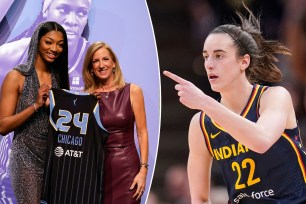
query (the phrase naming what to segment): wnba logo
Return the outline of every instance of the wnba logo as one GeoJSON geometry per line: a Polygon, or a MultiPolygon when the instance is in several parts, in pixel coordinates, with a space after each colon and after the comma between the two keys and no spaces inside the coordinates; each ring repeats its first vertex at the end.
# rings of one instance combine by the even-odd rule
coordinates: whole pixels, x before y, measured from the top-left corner
{"type": "Polygon", "coordinates": [[[62,147],[56,147],[54,151],[54,153],[57,157],[61,157],[63,155],[64,151],[62,147]]]}

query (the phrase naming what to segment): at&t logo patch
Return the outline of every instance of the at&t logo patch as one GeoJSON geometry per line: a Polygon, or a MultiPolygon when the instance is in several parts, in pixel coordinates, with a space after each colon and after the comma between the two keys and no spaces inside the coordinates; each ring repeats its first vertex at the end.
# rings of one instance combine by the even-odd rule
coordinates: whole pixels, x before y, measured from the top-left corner
{"type": "Polygon", "coordinates": [[[65,150],[61,147],[59,146],[55,148],[54,153],[57,157],[60,157],[64,155],[65,156],[80,158],[81,158],[83,153],[82,151],[72,150],[65,150]]]}
{"type": "Polygon", "coordinates": [[[54,151],[54,153],[57,157],[61,157],[63,155],[64,151],[62,147],[56,147],[54,151]]]}

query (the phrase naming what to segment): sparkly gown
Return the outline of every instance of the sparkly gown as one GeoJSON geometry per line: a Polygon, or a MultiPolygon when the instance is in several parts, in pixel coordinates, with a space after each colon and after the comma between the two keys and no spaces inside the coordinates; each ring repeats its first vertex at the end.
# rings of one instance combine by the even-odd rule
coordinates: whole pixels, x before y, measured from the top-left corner
{"type": "MultiPolygon", "coordinates": [[[[48,108],[42,107],[27,120],[27,122],[15,130],[11,153],[10,156],[10,176],[15,196],[18,204],[35,204],[40,198],[42,191],[44,166],[46,146],[46,142],[49,122],[48,117],[48,108]]],[[[16,113],[18,113],[30,106],[35,102],[38,92],[39,84],[38,78],[35,70],[33,69],[30,74],[25,76],[25,79],[22,92],[17,103],[16,113]]],[[[52,81],[52,87],[58,87],[53,71],[51,75],[52,81]]]]}
{"type": "Polygon", "coordinates": [[[123,88],[107,93],[101,93],[100,106],[100,116],[102,123],[109,133],[109,136],[105,146],[105,158],[104,179],[105,183],[104,188],[104,204],[137,204],[141,202],[132,197],[136,190],[136,185],[133,190],[129,190],[134,178],[140,170],[140,162],[134,140],[134,124],[135,120],[131,105],[130,96],[130,84],[126,84],[123,88]]]}

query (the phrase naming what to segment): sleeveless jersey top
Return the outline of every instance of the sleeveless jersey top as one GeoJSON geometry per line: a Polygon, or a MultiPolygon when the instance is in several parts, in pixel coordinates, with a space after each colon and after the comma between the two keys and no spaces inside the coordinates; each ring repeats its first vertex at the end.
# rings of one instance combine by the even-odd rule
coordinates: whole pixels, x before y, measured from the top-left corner
{"type": "Polygon", "coordinates": [[[104,145],[108,136],[107,132],[100,121],[99,112],[99,105],[94,96],[86,94],[74,93],[65,90],[55,89],[50,90],[50,124],[47,147],[47,161],[45,171],[43,196],[42,203],[54,204],[61,203],[86,204],[99,204],[103,203],[103,175],[104,153],[104,145]]]}
{"type": "MultiPolygon", "coordinates": [[[[306,203],[306,171],[305,167],[306,157],[306,153],[302,147],[302,143],[299,133],[298,127],[291,129],[286,129],[278,140],[268,151],[263,154],[257,153],[249,149],[237,141],[220,126],[202,111],[200,119],[200,123],[208,151],[221,167],[229,195],[230,203],[257,204],[257,203],[282,204],[299,204],[306,203]]],[[[241,116],[255,123],[259,117],[259,103],[261,95],[268,87],[255,84],[248,102],[241,115],[241,116]]]]}

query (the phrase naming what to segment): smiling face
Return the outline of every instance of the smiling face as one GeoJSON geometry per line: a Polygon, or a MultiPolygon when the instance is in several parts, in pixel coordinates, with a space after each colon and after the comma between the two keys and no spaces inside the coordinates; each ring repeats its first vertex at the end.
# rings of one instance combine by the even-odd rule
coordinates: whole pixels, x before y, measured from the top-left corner
{"type": "Polygon", "coordinates": [[[45,12],[44,14],[45,18],[49,21],[55,21],[62,25],[66,31],[69,44],[73,43],[77,43],[77,41],[81,36],[84,29],[87,23],[88,17],[88,13],[90,5],[90,2],[87,0],[74,0],[72,4],[72,0],[53,0],[49,7],[45,12]]]}
{"type": "Polygon", "coordinates": [[[233,40],[228,34],[222,33],[213,33],[208,36],[205,41],[203,50],[204,64],[211,87],[213,91],[220,92],[225,89],[230,87],[230,85],[237,83],[241,80],[245,80],[245,66],[242,66],[242,60],[237,54],[237,49],[234,44],[233,40]]]}
{"type": "Polygon", "coordinates": [[[39,42],[38,52],[38,56],[39,56],[45,61],[51,63],[55,61],[63,51],[64,39],[62,32],[53,30],[49,32],[42,36],[39,42]]]}
{"type": "Polygon", "coordinates": [[[92,59],[92,68],[93,74],[97,77],[99,81],[103,82],[104,85],[107,85],[112,83],[114,79],[113,69],[114,69],[116,65],[110,53],[106,48],[102,47],[95,52],[92,59]]]}

